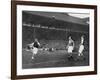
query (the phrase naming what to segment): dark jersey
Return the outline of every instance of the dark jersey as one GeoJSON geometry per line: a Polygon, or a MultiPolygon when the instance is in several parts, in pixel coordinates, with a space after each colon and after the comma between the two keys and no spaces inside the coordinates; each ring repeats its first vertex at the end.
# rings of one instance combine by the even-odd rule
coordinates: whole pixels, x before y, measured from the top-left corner
{"type": "Polygon", "coordinates": [[[69,42],[69,46],[73,46],[74,44],[73,40],[70,40],[69,42]]]}
{"type": "Polygon", "coordinates": [[[72,41],[69,45],[69,46],[73,46],[74,45],[72,41]]]}
{"type": "Polygon", "coordinates": [[[41,46],[37,43],[39,42],[34,42],[33,46],[37,48],[39,48],[41,46]]]}

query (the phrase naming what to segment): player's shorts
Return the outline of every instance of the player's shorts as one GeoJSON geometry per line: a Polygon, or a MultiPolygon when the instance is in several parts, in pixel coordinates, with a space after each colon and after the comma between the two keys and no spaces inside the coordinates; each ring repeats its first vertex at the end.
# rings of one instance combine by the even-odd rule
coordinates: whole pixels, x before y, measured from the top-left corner
{"type": "Polygon", "coordinates": [[[34,47],[32,50],[33,55],[34,54],[37,54],[38,50],[38,48],[34,47]]]}
{"type": "Polygon", "coordinates": [[[72,53],[74,47],[73,46],[69,46],[68,49],[68,53],[72,53]]]}
{"type": "Polygon", "coordinates": [[[79,53],[82,53],[84,49],[84,45],[80,45],[79,49],[79,53]]]}

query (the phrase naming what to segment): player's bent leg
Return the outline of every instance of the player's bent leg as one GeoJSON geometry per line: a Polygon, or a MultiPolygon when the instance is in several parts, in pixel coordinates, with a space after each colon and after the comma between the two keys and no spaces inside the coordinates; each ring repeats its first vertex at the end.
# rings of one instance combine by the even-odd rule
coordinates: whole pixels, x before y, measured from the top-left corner
{"type": "Polygon", "coordinates": [[[32,59],[34,59],[34,53],[32,56],[32,59]]]}
{"type": "Polygon", "coordinates": [[[78,53],[78,56],[80,56],[80,53],[78,53]]]}

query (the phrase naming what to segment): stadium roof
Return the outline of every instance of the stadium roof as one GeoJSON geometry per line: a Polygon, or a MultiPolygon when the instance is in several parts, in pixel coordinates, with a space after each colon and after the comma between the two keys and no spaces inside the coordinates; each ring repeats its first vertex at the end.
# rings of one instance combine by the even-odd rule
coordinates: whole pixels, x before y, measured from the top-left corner
{"type": "MultiPolygon", "coordinates": [[[[65,22],[71,22],[71,23],[81,24],[81,25],[88,25],[86,22],[86,21],[85,22],[83,18],[77,18],[77,17],[73,17],[73,16],[68,15],[67,13],[57,13],[57,12],[37,12],[37,11],[34,11],[34,12],[33,11],[26,11],[26,13],[33,14],[33,15],[43,16],[43,17],[52,18],[57,20],[65,21],[65,22]]],[[[86,19],[85,20],[86,20],[86,19]]]]}
{"type": "Polygon", "coordinates": [[[66,13],[51,12],[43,12],[29,11],[23,11],[23,23],[37,24],[35,25],[40,24],[42,26],[53,27],[63,29],[67,29],[71,30],[69,29],[74,30],[83,31],[87,32],[89,28],[88,26],[90,25],[87,23],[87,19],[90,19],[88,18],[83,19],[85,18],[79,18],[71,16],[66,13]]]}

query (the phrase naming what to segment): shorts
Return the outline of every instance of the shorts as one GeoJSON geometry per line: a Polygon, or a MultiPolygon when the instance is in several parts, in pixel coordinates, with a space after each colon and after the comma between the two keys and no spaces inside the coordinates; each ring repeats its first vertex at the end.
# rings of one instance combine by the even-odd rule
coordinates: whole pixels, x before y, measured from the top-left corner
{"type": "Polygon", "coordinates": [[[69,46],[68,49],[68,53],[72,53],[74,47],[73,46],[69,46]]]}
{"type": "Polygon", "coordinates": [[[79,53],[82,53],[84,49],[84,45],[80,45],[79,49],[79,53]]]}
{"type": "Polygon", "coordinates": [[[38,48],[34,47],[32,50],[33,55],[34,54],[37,54],[38,50],[38,48]]]}

